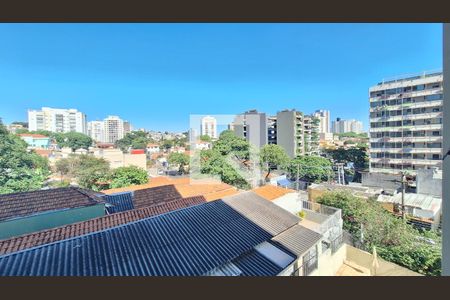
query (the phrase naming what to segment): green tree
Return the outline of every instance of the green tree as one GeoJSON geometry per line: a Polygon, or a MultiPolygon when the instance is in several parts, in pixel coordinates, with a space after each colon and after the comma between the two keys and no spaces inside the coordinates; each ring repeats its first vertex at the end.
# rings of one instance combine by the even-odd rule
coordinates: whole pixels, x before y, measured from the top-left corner
{"type": "Polygon", "coordinates": [[[202,135],[198,138],[202,141],[207,142],[211,142],[211,137],[208,135],[202,135]]]}
{"type": "Polygon", "coordinates": [[[342,147],[332,150],[326,150],[326,155],[331,158],[336,162],[340,163],[344,163],[353,162],[356,172],[353,181],[361,182],[361,172],[368,170],[369,166],[369,160],[367,152],[367,147],[357,147],[359,146],[348,149],[342,147]]]}
{"type": "Polygon", "coordinates": [[[417,230],[413,227],[384,209],[376,200],[359,198],[345,191],[340,191],[336,192],[328,192],[318,198],[318,202],[330,206],[342,209],[343,228],[350,233],[355,241],[359,241],[363,235],[363,241],[361,247],[365,250],[370,252],[375,246],[379,255],[384,259],[400,265],[422,274],[429,275],[439,275],[441,268],[441,238],[434,232],[425,232],[417,230]]]}
{"type": "Polygon", "coordinates": [[[92,138],[82,133],[76,132],[69,132],[64,134],[60,133],[53,133],[51,136],[56,140],[57,144],[61,147],[67,147],[72,149],[72,151],[82,148],[87,150],[92,144],[93,142],[92,138]]]}
{"type": "Polygon", "coordinates": [[[267,170],[267,173],[265,177],[265,181],[269,177],[272,167],[278,167],[284,169],[289,161],[289,157],[281,146],[273,144],[268,144],[270,145],[265,145],[261,148],[260,153],[260,162],[262,168],[267,170]]]}
{"type": "Polygon", "coordinates": [[[233,167],[226,161],[225,156],[220,153],[219,151],[211,149],[201,151],[200,156],[200,172],[204,174],[219,175],[222,182],[229,184],[242,189],[249,189],[250,185],[233,167]]]}
{"type": "Polygon", "coordinates": [[[240,161],[243,162],[249,159],[250,155],[251,147],[248,141],[241,137],[237,137],[233,131],[229,130],[224,130],[220,135],[218,140],[213,143],[213,149],[221,154],[225,156],[230,154],[240,161]]]}
{"type": "Polygon", "coordinates": [[[129,166],[125,167],[120,167],[112,171],[109,180],[109,187],[114,188],[127,187],[125,186],[144,184],[148,182],[148,175],[146,171],[138,167],[134,166],[129,166]]]}
{"type": "Polygon", "coordinates": [[[28,129],[24,128],[20,128],[16,130],[15,133],[18,134],[22,134],[29,133],[28,129]]]}
{"type": "Polygon", "coordinates": [[[148,143],[152,142],[153,141],[149,138],[147,133],[142,131],[133,131],[128,133],[121,139],[116,141],[115,145],[124,152],[128,152],[128,150],[130,147],[134,149],[145,149],[148,143]]]}
{"type": "Polygon", "coordinates": [[[288,171],[289,177],[304,180],[308,182],[312,182],[319,183],[323,181],[327,181],[332,174],[332,164],[329,159],[323,157],[317,156],[300,156],[291,160],[288,166],[288,171]]]}
{"type": "Polygon", "coordinates": [[[165,140],[161,143],[163,144],[161,145],[163,149],[168,150],[174,146],[174,142],[170,140],[165,140]]]}
{"type": "Polygon", "coordinates": [[[49,170],[48,160],[31,151],[27,151],[27,145],[21,138],[16,135],[9,133],[4,125],[0,122],[0,194],[35,190],[42,188],[46,179],[50,173],[49,170]]]}
{"type": "Polygon", "coordinates": [[[188,171],[185,167],[189,167],[190,157],[186,154],[182,153],[178,153],[174,152],[175,153],[171,153],[168,157],[168,162],[171,164],[178,165],[180,173],[184,174],[188,173],[188,171]]]}

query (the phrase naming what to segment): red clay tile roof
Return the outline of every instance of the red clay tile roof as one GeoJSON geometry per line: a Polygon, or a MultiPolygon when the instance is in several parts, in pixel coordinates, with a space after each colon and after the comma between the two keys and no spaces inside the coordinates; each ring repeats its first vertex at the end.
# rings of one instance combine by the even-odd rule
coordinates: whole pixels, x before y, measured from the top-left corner
{"type": "Polygon", "coordinates": [[[259,187],[252,190],[254,192],[258,195],[270,201],[274,200],[289,193],[293,193],[296,191],[294,190],[285,188],[273,185],[264,185],[266,186],[259,187]]]}
{"type": "Polygon", "coordinates": [[[194,196],[170,201],[151,206],[131,210],[117,213],[77,223],[70,224],[60,227],[49,229],[4,240],[0,240],[0,255],[6,254],[50,243],[67,239],[78,236],[83,235],[117,226],[142,219],[195,205],[207,202],[202,196],[194,196]]]}
{"type": "Polygon", "coordinates": [[[147,184],[137,185],[121,188],[105,190],[101,192],[106,194],[110,194],[122,192],[142,190],[162,186],[173,185],[181,196],[181,197],[204,196],[207,201],[211,201],[219,199],[223,197],[233,195],[238,193],[238,189],[230,185],[217,181],[212,181],[192,180],[189,178],[171,178],[163,176],[151,178],[147,184]]]}
{"type": "Polygon", "coordinates": [[[44,190],[6,194],[0,195],[0,221],[19,217],[23,217],[47,211],[57,210],[95,205],[104,202],[101,198],[97,197],[94,192],[75,187],[69,187],[65,188],[59,188],[44,190]]]}

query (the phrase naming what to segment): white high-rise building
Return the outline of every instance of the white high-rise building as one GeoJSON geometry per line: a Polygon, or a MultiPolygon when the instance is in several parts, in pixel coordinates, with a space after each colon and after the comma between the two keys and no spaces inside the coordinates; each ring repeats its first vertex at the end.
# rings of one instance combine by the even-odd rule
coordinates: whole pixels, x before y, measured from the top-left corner
{"type": "Polygon", "coordinates": [[[124,121],[117,116],[108,116],[108,117],[104,119],[104,142],[109,143],[114,143],[118,140],[123,138],[124,134],[124,121]]]}
{"type": "Polygon", "coordinates": [[[332,123],[332,132],[337,134],[351,132],[358,133],[362,133],[363,131],[363,125],[361,121],[355,120],[354,119],[348,120],[342,120],[338,117],[335,122],[334,120],[332,123]]]}
{"type": "Polygon", "coordinates": [[[316,110],[316,111],[313,115],[320,120],[319,127],[319,133],[329,133],[330,131],[330,112],[327,110],[316,110]]]}
{"type": "Polygon", "coordinates": [[[206,116],[201,119],[201,135],[207,135],[211,137],[212,138],[217,138],[217,122],[215,118],[210,116],[206,116]]]}
{"type": "Polygon", "coordinates": [[[40,110],[28,110],[28,122],[30,131],[45,130],[53,132],[58,132],[62,133],[71,132],[78,132],[82,133],[87,134],[87,128],[86,115],[83,113],[75,109],[61,109],[44,107],[40,110]]]}
{"type": "Polygon", "coordinates": [[[91,138],[97,142],[104,142],[105,136],[105,130],[104,121],[90,121],[92,122],[88,122],[88,133],[91,138]]]}

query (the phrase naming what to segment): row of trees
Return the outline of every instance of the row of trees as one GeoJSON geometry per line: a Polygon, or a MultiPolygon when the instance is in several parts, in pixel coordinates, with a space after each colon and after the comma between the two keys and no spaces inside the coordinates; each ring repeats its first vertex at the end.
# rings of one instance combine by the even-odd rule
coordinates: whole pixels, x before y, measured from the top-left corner
{"type": "Polygon", "coordinates": [[[420,231],[384,209],[374,198],[368,200],[359,198],[347,192],[341,191],[337,192],[329,192],[318,198],[318,202],[330,206],[342,209],[343,228],[351,234],[355,242],[359,243],[364,250],[371,252],[374,246],[375,246],[379,255],[384,259],[400,265],[417,272],[426,275],[440,275],[441,269],[441,247],[442,241],[440,236],[432,231],[420,231]]]}
{"type": "Polygon", "coordinates": [[[61,159],[56,162],[55,166],[58,173],[61,174],[62,179],[68,177],[76,180],[79,186],[96,191],[112,188],[118,188],[133,185],[148,183],[148,175],[146,171],[135,166],[121,167],[114,169],[110,169],[109,162],[102,158],[97,158],[90,155],[72,155],[67,158],[61,159]]]}
{"type": "Polygon", "coordinates": [[[27,151],[27,145],[21,138],[14,134],[10,134],[0,119],[0,194],[28,191],[42,188],[50,172],[48,161],[46,158],[40,156],[32,151],[27,151]]]}
{"type": "MultiPolygon", "coordinates": [[[[122,139],[116,141],[115,146],[125,152],[128,152],[129,149],[145,149],[149,143],[155,143],[155,141],[149,137],[148,133],[141,131],[135,131],[127,133],[122,139]]],[[[174,146],[186,146],[187,138],[183,137],[184,138],[175,138],[171,140],[166,139],[160,142],[160,146],[164,149],[169,149],[174,146]]]]}
{"type": "Polygon", "coordinates": [[[89,136],[82,133],[76,132],[58,133],[52,132],[45,130],[29,131],[26,129],[17,129],[16,134],[28,133],[35,134],[40,134],[51,138],[57,143],[59,147],[66,147],[71,148],[73,152],[78,149],[88,149],[93,143],[93,139],[89,136]]]}
{"type": "MultiPolygon", "coordinates": [[[[246,179],[227,161],[227,157],[234,159],[237,163],[250,169],[252,167],[251,154],[256,154],[256,150],[243,138],[237,137],[231,130],[226,130],[221,133],[218,140],[213,143],[212,149],[201,151],[200,158],[200,172],[204,174],[218,175],[223,182],[245,189],[251,187],[246,179]]],[[[265,179],[267,180],[272,170],[276,168],[283,171],[287,172],[290,178],[304,180],[310,182],[319,182],[328,180],[333,173],[331,161],[325,158],[317,156],[301,156],[291,159],[280,145],[269,144],[262,147],[259,152],[259,160],[261,169],[266,171],[265,179]]]]}

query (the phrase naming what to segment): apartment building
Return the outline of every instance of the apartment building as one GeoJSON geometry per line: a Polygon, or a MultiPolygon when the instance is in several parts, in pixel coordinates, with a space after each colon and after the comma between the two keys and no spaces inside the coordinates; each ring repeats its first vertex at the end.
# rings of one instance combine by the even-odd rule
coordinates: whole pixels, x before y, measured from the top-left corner
{"type": "Polygon", "coordinates": [[[330,112],[327,110],[316,110],[313,116],[319,119],[320,120],[319,125],[319,133],[330,133],[330,112]]]}
{"type": "Polygon", "coordinates": [[[86,134],[87,132],[87,128],[86,115],[83,113],[75,109],[62,109],[56,108],[42,107],[42,110],[28,110],[28,124],[30,131],[45,130],[53,132],[58,132],[62,133],[71,132],[78,132],[86,134]]]}
{"type": "Polygon", "coordinates": [[[416,170],[431,167],[442,168],[443,114],[442,110],[443,104],[443,77],[442,72],[424,72],[417,75],[395,78],[391,80],[381,82],[369,88],[370,116],[370,172],[381,172],[398,173],[405,170],[416,174],[416,170]]]}
{"type": "Polygon", "coordinates": [[[354,119],[348,120],[343,120],[337,117],[336,121],[332,121],[332,132],[337,134],[351,132],[358,133],[362,133],[363,131],[363,126],[362,122],[354,119]]]}
{"type": "Polygon", "coordinates": [[[318,154],[319,146],[319,126],[320,120],[314,116],[308,115],[304,115],[302,112],[294,110],[285,110],[277,112],[276,123],[276,143],[285,149],[286,152],[291,158],[300,155],[307,155],[318,154]]]}
{"type": "Polygon", "coordinates": [[[275,116],[269,116],[267,119],[267,125],[268,131],[267,129],[268,144],[277,144],[277,117],[275,116]]]}
{"type": "Polygon", "coordinates": [[[105,133],[104,126],[104,122],[102,121],[92,121],[88,122],[88,134],[91,138],[97,142],[104,142],[105,138],[104,133],[105,133]]]}
{"type": "Polygon", "coordinates": [[[131,123],[128,121],[124,121],[123,124],[124,137],[127,133],[129,133],[133,130],[132,127],[131,123]]]}
{"type": "Polygon", "coordinates": [[[267,118],[265,113],[261,113],[256,110],[249,110],[242,114],[236,116],[231,127],[237,136],[245,138],[249,143],[258,148],[260,148],[267,144],[268,137],[267,134],[268,130],[267,123],[267,118]]]}
{"type": "Polygon", "coordinates": [[[206,135],[212,138],[217,138],[217,121],[214,117],[208,116],[206,116],[201,119],[201,135],[206,135]]]}
{"type": "Polygon", "coordinates": [[[108,116],[108,117],[104,119],[104,128],[105,132],[104,134],[105,138],[104,142],[109,143],[114,143],[118,140],[123,138],[124,134],[123,123],[124,123],[122,119],[121,119],[117,116],[108,116]]]}

